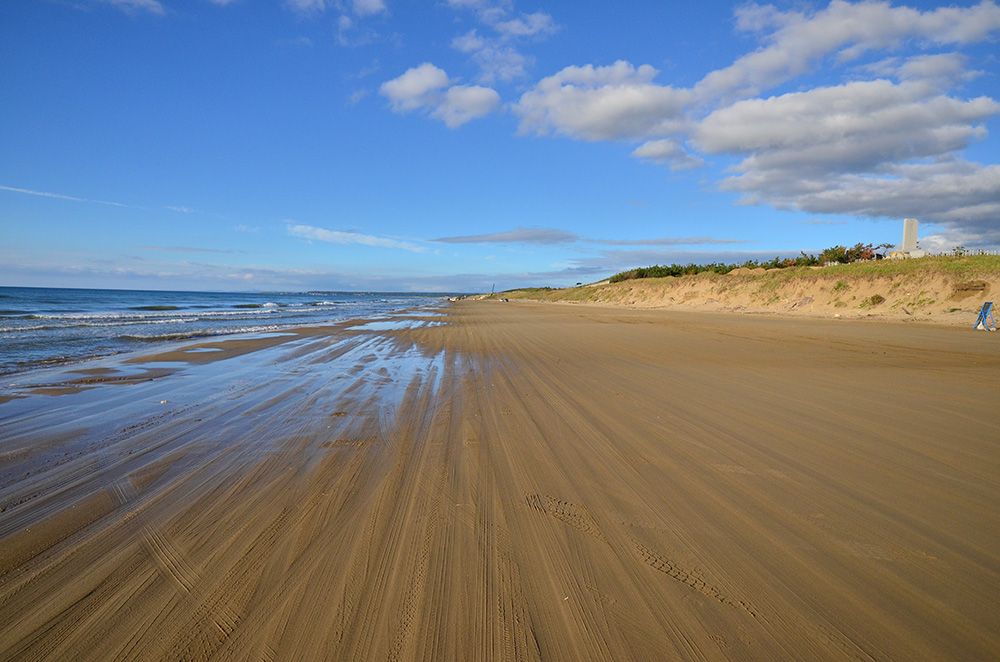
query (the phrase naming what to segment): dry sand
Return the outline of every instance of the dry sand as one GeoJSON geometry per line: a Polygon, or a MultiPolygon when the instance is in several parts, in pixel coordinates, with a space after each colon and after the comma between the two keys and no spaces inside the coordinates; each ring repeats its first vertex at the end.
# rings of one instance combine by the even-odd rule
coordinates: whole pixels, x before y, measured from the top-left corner
{"type": "Polygon", "coordinates": [[[22,392],[0,406],[0,659],[556,659],[809,659],[986,660],[1000,657],[1000,337],[940,327],[464,301],[451,307],[445,326],[375,332],[354,328],[315,329],[251,344],[200,343],[201,351],[161,354],[145,380],[125,379],[142,361],[88,374],[80,388],[50,396],[22,392]]]}

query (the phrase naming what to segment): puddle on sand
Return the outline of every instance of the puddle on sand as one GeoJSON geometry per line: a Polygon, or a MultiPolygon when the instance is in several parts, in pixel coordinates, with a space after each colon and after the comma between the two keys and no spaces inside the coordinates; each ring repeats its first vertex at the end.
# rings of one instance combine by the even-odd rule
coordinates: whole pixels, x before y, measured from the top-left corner
{"type": "Polygon", "coordinates": [[[221,348],[211,347],[196,347],[183,350],[186,353],[199,353],[220,352],[224,350],[221,348]]]}
{"type": "Polygon", "coordinates": [[[416,319],[396,319],[398,320],[372,321],[362,324],[348,327],[349,330],[372,331],[387,331],[430,327],[437,326],[443,326],[445,322],[435,321],[428,321],[416,319]]]}
{"type": "Polygon", "coordinates": [[[444,312],[432,310],[425,311],[415,311],[397,314],[396,317],[414,318],[439,317],[443,317],[447,314],[444,312]]]}

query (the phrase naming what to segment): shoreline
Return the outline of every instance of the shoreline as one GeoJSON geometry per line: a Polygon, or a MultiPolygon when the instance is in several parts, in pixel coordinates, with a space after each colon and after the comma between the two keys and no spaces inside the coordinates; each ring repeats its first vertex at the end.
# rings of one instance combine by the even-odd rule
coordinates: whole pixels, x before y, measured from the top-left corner
{"type": "Polygon", "coordinates": [[[1000,652],[1000,616],[991,607],[1000,588],[1000,480],[992,469],[1000,448],[1000,424],[995,419],[1000,350],[989,335],[915,324],[845,324],[826,320],[602,307],[457,301],[422,325],[343,324],[266,339],[201,341],[78,372],[88,387],[68,394],[34,395],[0,404],[0,621],[0,658],[181,657],[399,659],[709,659],[990,658],[1000,652]],[[165,370],[152,379],[126,379],[149,369],[165,370]]]}
{"type": "Polygon", "coordinates": [[[149,292],[129,290],[47,289],[0,287],[0,375],[18,374],[35,368],[56,367],[97,358],[140,351],[145,347],[161,347],[170,343],[278,331],[290,328],[325,325],[428,305],[440,306],[444,297],[424,294],[385,293],[245,293],[149,292]]]}
{"type": "MultiPolygon", "coordinates": [[[[446,306],[439,304],[404,308],[376,315],[352,317],[324,323],[313,322],[278,325],[267,331],[250,330],[237,332],[205,333],[193,333],[189,336],[143,343],[131,349],[112,353],[66,357],[55,360],[51,359],[33,364],[25,364],[18,370],[0,373],[0,383],[29,378],[42,374],[77,373],[82,365],[84,371],[103,371],[107,365],[144,362],[144,357],[154,354],[168,354],[188,348],[195,349],[217,347],[219,343],[232,341],[237,345],[249,345],[252,351],[258,345],[257,340],[285,335],[297,335],[301,332],[307,334],[320,330],[339,329],[392,317],[434,317],[446,306]]],[[[0,402],[9,397],[0,390],[0,402]]],[[[185,360],[194,358],[190,356],[179,356],[185,360]]]]}

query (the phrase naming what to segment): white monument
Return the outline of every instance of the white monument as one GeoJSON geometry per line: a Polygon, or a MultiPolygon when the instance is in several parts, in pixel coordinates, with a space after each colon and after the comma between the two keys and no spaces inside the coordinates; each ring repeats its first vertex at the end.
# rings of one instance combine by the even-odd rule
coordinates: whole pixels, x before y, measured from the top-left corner
{"type": "Polygon", "coordinates": [[[900,250],[904,252],[910,253],[917,250],[918,220],[913,218],[905,218],[903,225],[903,241],[900,250]]]}
{"type": "Polygon", "coordinates": [[[919,224],[917,219],[911,218],[905,218],[903,225],[903,238],[902,243],[897,251],[890,252],[890,257],[895,258],[918,258],[926,255],[925,251],[918,249],[918,230],[919,224]]]}

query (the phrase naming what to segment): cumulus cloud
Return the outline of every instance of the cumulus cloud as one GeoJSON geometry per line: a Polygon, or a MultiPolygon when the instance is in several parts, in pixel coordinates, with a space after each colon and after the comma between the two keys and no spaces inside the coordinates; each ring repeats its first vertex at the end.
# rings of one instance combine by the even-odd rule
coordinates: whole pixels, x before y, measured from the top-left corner
{"type": "Polygon", "coordinates": [[[408,112],[416,110],[425,110],[433,117],[441,120],[451,129],[493,112],[500,104],[499,94],[491,88],[478,86],[452,85],[446,72],[430,63],[424,63],[408,70],[398,77],[381,84],[380,93],[389,100],[391,108],[398,112],[408,112]]]}
{"type": "Polygon", "coordinates": [[[877,49],[967,43],[988,38],[1000,27],[1000,8],[988,1],[972,7],[922,11],[875,2],[833,2],[827,9],[810,14],[780,11],[771,6],[747,5],[736,11],[737,29],[763,35],[765,46],[706,76],[690,90],[657,83],[655,69],[622,61],[609,66],[572,66],[546,78],[525,93],[514,107],[522,133],[555,134],[581,140],[622,140],[639,142],[631,156],[679,170],[701,163],[685,144],[707,154],[740,158],[721,188],[743,193],[742,202],[815,212],[891,218],[913,215],[958,227],[962,224],[1000,222],[994,167],[963,161],[958,154],[986,135],[986,121],[1000,113],[1000,104],[988,97],[960,98],[948,91],[977,74],[967,70],[967,57],[959,52],[905,54],[866,65],[859,70],[879,77],[762,98],[739,98],[807,72],[828,54],[846,60],[877,49]]]}
{"type": "Polygon", "coordinates": [[[688,153],[675,139],[658,139],[643,143],[632,152],[632,156],[636,158],[667,166],[676,171],[694,168],[703,164],[703,160],[688,153]]]}
{"type": "Polygon", "coordinates": [[[872,173],[848,173],[819,177],[806,177],[794,183],[787,177],[775,177],[770,172],[752,173],[750,181],[732,180],[725,183],[726,187],[750,193],[749,201],[756,202],[759,198],[778,207],[793,208],[816,213],[832,213],[871,217],[900,218],[914,216],[953,226],[970,228],[984,224],[997,225],[1000,218],[1000,166],[977,164],[962,160],[949,160],[940,162],[894,165],[872,173]]]}
{"type": "Polygon", "coordinates": [[[465,86],[457,85],[449,88],[438,106],[431,112],[432,116],[440,119],[450,128],[455,128],[472,120],[480,118],[490,113],[498,107],[500,103],[499,94],[491,88],[479,86],[465,86]]]}
{"type": "Polygon", "coordinates": [[[425,252],[425,248],[415,244],[395,239],[353,232],[338,231],[302,224],[289,224],[287,230],[290,235],[310,240],[343,245],[362,245],[374,247],[398,249],[414,252],[425,252]]]}
{"type": "MultiPolygon", "coordinates": [[[[846,214],[878,218],[917,215],[955,231],[1000,224],[997,166],[964,160],[962,151],[987,135],[987,121],[1000,114],[1000,103],[986,96],[964,98],[955,90],[981,73],[969,69],[969,57],[959,50],[1000,33],[1000,9],[994,0],[983,0],[973,6],[918,9],[877,1],[850,2],[835,0],[824,8],[786,11],[767,4],[744,4],[734,11],[736,29],[759,41],[759,47],[705,76],[690,88],[663,82],[653,66],[625,61],[565,67],[528,88],[510,108],[518,118],[520,134],[555,135],[578,140],[629,142],[633,158],[679,170],[702,164],[702,154],[737,160],[719,186],[742,194],[742,202],[819,213],[846,214]],[[823,84],[767,97],[766,91],[820,69],[823,84]]],[[[451,47],[472,57],[489,80],[512,80],[522,75],[529,63],[510,42],[553,33],[558,28],[548,14],[517,14],[511,0],[445,0],[451,7],[475,12],[480,24],[455,38],[451,47]]],[[[440,71],[422,71],[433,86],[407,95],[388,87],[383,92],[398,112],[419,108],[452,126],[492,111],[498,101],[490,88],[447,94],[454,84],[440,71]],[[454,109],[443,103],[451,95],[454,109]]]]}
{"type": "Polygon", "coordinates": [[[1000,217],[1000,166],[985,166],[955,159],[954,154],[985,135],[984,120],[1000,113],[1000,104],[986,97],[964,100],[938,94],[932,84],[878,80],[856,82],[763,99],[745,100],[711,113],[695,130],[695,143],[707,153],[743,155],[732,176],[723,181],[723,188],[744,193],[744,201],[812,212],[895,218],[915,215],[945,223],[977,223],[1000,217]]]}
{"type": "Polygon", "coordinates": [[[892,57],[863,65],[860,69],[864,72],[881,78],[892,78],[903,81],[919,81],[944,91],[953,87],[958,83],[974,79],[982,73],[978,71],[970,71],[966,69],[967,57],[956,52],[925,55],[918,55],[904,58],[892,57]]]}
{"type": "Polygon", "coordinates": [[[649,65],[635,66],[624,60],[608,66],[571,66],[543,79],[533,88],[523,94],[513,109],[520,118],[520,132],[544,135],[554,133],[588,141],[643,138],[667,135],[681,130],[685,126],[684,110],[691,97],[690,91],[653,83],[658,71],[649,65]]]}
{"type": "Polygon", "coordinates": [[[969,78],[975,75],[965,70],[966,57],[959,53],[943,53],[939,54],[914,56],[905,60],[901,65],[898,72],[898,77],[903,80],[917,80],[942,82],[946,85],[955,81],[969,78]]]}
{"type": "Polygon", "coordinates": [[[448,86],[449,79],[445,71],[428,62],[426,62],[408,70],[398,77],[383,83],[380,88],[380,92],[389,100],[393,109],[399,112],[406,112],[431,105],[437,97],[442,89],[448,86]]]}
{"type": "Polygon", "coordinates": [[[985,96],[966,101],[937,94],[933,87],[921,83],[878,80],[854,82],[762,99],[745,100],[710,113],[695,130],[695,144],[708,153],[745,153],[750,155],[737,169],[743,171],[779,168],[825,172],[870,170],[883,163],[938,155],[964,148],[971,139],[984,136],[985,129],[977,123],[1000,112],[1000,105],[985,96]]]}
{"type": "Polygon", "coordinates": [[[969,8],[947,7],[926,11],[905,7],[894,7],[888,2],[861,2],[853,4],[842,0],[834,0],[828,7],[812,14],[779,11],[770,6],[748,5],[737,14],[737,26],[749,30],[774,30],[766,36],[766,46],[738,59],[729,66],[709,73],[694,88],[700,99],[707,100],[752,96],[810,70],[821,59],[834,53],[840,61],[853,60],[870,51],[895,47],[910,38],[938,45],[967,44],[983,40],[1000,29],[1000,7],[987,0],[969,8]]]}

